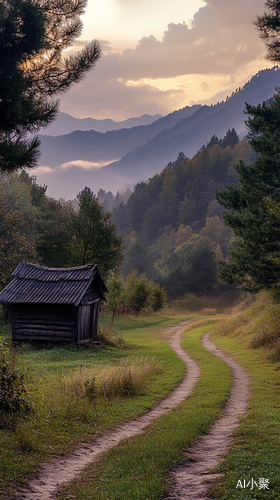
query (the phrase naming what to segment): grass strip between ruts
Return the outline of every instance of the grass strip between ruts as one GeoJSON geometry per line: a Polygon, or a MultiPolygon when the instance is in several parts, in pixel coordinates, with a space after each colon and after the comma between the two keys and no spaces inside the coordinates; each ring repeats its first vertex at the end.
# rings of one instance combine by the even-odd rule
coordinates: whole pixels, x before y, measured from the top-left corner
{"type": "Polygon", "coordinates": [[[147,500],[160,499],[166,491],[169,479],[168,472],[184,460],[184,453],[202,433],[206,432],[213,421],[219,417],[226,402],[232,382],[231,370],[225,363],[211,354],[202,347],[200,340],[203,333],[209,330],[210,325],[187,330],[182,344],[183,348],[199,363],[201,370],[201,375],[193,392],[185,401],[174,410],[152,423],[142,435],[127,440],[116,448],[107,453],[98,464],[93,464],[87,468],[79,479],[63,489],[57,499],[64,500],[72,498],[79,500],[132,500],[136,499],[147,500]]]}
{"type": "Polygon", "coordinates": [[[243,345],[244,341],[239,337],[221,336],[216,334],[211,336],[215,344],[231,354],[250,372],[251,380],[251,397],[248,412],[241,420],[241,424],[235,431],[235,442],[226,459],[217,470],[225,475],[218,481],[212,491],[212,497],[221,500],[280,500],[280,368],[279,363],[267,362],[264,350],[249,349],[243,345]]]}

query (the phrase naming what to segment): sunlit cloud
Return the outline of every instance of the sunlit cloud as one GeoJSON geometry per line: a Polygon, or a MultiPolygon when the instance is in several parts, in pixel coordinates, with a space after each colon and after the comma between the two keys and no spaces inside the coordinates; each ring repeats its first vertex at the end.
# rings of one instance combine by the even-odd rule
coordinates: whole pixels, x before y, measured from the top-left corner
{"type": "MultiPolygon", "coordinates": [[[[191,3],[197,11],[192,11],[192,19],[185,17],[186,8],[182,8],[181,21],[177,17],[172,15],[172,8],[179,3],[172,4],[169,20],[159,33],[158,26],[143,24],[142,35],[134,45],[120,47],[115,41],[108,38],[101,40],[103,55],[93,71],[88,74],[87,78],[62,98],[61,110],[80,118],[90,116],[101,119],[110,117],[117,121],[146,113],[153,114],[165,114],[195,102],[213,102],[214,96],[226,90],[229,94],[238,87],[243,85],[259,70],[271,66],[265,58],[266,49],[252,22],[264,12],[264,0],[236,0],[232,2],[222,0],[205,0],[191,3]],[[150,32],[145,33],[148,25],[150,32]]],[[[129,0],[106,0],[119,16],[120,8],[125,16],[128,12],[138,14],[138,28],[140,26],[141,12],[146,9],[145,16],[154,9],[158,10],[159,22],[161,19],[160,0],[151,0],[151,6],[144,7],[138,2],[129,0]]],[[[135,19],[131,17],[131,24],[137,23],[135,19]]],[[[106,31],[103,38],[108,36],[106,31]]]]}
{"type": "Polygon", "coordinates": [[[48,166],[40,166],[35,168],[34,168],[30,171],[32,175],[35,174],[35,175],[40,174],[46,174],[51,173],[54,171],[48,166]]]}
{"type": "MultiPolygon", "coordinates": [[[[81,160],[73,160],[75,161],[66,162],[61,165],[62,169],[66,170],[67,169],[75,167],[82,168],[80,169],[87,170],[98,169],[108,164],[108,161],[104,162],[93,162],[81,160]]],[[[117,160],[112,160],[115,161],[117,160]]]]}

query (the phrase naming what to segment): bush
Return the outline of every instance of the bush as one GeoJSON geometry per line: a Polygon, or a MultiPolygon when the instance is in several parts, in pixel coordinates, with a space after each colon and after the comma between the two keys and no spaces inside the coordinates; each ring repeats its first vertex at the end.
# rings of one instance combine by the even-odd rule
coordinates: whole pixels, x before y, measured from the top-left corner
{"type": "Polygon", "coordinates": [[[165,289],[160,287],[160,286],[161,285],[152,283],[150,289],[150,305],[153,311],[155,312],[161,310],[164,306],[167,300],[166,295],[165,289]]]}
{"type": "Polygon", "coordinates": [[[107,306],[112,315],[111,320],[111,327],[115,316],[131,312],[137,316],[146,309],[151,308],[154,312],[162,309],[166,301],[166,294],[164,288],[152,281],[149,281],[145,274],[138,275],[137,270],[134,269],[127,277],[125,282],[123,278],[117,275],[112,273],[109,278],[107,284],[109,292],[107,296],[107,306]]]}
{"type": "Polygon", "coordinates": [[[148,307],[148,301],[150,293],[148,278],[143,274],[138,276],[137,271],[133,270],[127,278],[126,283],[126,299],[128,306],[133,313],[137,316],[139,315],[140,311],[148,307]]]}
{"type": "Polygon", "coordinates": [[[14,365],[14,360],[12,359],[8,350],[5,346],[1,336],[0,338],[0,412],[15,413],[23,412],[26,413],[31,410],[31,405],[29,401],[29,397],[25,387],[26,374],[17,369],[14,365]]]}
{"type": "Polygon", "coordinates": [[[111,325],[112,325],[115,315],[119,315],[122,310],[123,310],[125,301],[125,284],[123,278],[113,273],[111,273],[107,281],[107,285],[109,292],[107,296],[107,305],[110,310],[112,314],[111,321],[111,325]]]}

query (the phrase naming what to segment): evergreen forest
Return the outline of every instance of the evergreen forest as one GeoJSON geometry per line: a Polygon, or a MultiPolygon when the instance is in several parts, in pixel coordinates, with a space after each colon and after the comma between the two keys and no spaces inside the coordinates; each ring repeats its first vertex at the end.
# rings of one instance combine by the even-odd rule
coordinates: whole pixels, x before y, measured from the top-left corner
{"type": "MultiPolygon", "coordinates": [[[[180,152],[177,159],[148,181],[137,184],[127,203],[123,201],[112,209],[112,219],[117,223],[119,234],[125,234],[127,247],[125,260],[121,270],[126,277],[134,268],[140,273],[146,273],[148,277],[165,286],[169,300],[181,297],[186,293],[202,294],[207,291],[219,290],[223,285],[217,281],[217,268],[220,261],[227,259],[229,245],[233,235],[230,228],[224,224],[222,217],[224,209],[215,199],[216,190],[224,190],[227,184],[238,184],[238,175],[234,166],[241,160],[251,164],[255,158],[255,154],[247,140],[240,141],[234,129],[228,131],[222,140],[213,135],[206,146],[202,147],[192,159],[185,158],[184,152],[180,152]]],[[[104,192],[99,194],[105,207],[112,193],[107,193],[107,201],[104,192]]]]}

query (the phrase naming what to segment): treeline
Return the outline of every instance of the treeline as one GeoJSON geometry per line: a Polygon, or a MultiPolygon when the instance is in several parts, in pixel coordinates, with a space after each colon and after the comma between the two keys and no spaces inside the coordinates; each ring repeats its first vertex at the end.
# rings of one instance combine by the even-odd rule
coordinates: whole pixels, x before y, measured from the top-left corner
{"type": "Polygon", "coordinates": [[[227,257],[229,243],[232,236],[231,230],[222,221],[223,208],[215,199],[215,190],[223,190],[227,183],[239,183],[235,165],[241,159],[250,164],[256,155],[246,141],[239,142],[234,128],[220,140],[214,135],[207,145],[202,147],[193,159],[189,159],[181,152],[176,160],[146,183],[139,183],[132,194],[128,190],[115,196],[100,189],[96,197],[88,187],[79,193],[75,202],[54,199],[46,196],[46,186],[40,186],[34,177],[25,172],[0,175],[0,287],[5,286],[9,282],[11,274],[21,260],[37,262],[50,267],[68,267],[93,263],[98,264],[105,279],[110,270],[117,269],[125,258],[121,268],[124,278],[134,270],[141,274],[145,273],[148,278],[166,289],[169,299],[180,297],[189,292],[200,294],[207,290],[219,289],[220,285],[217,281],[217,263],[227,257]]]}
{"type": "Polygon", "coordinates": [[[234,165],[240,160],[250,163],[254,160],[255,154],[246,140],[239,142],[235,129],[228,131],[223,139],[213,136],[207,145],[202,147],[192,159],[185,158],[182,151],[175,162],[169,164],[161,173],[156,175],[147,182],[138,183],[126,204],[122,202],[112,210],[112,218],[117,223],[119,234],[126,234],[127,244],[126,256],[122,269],[125,277],[134,269],[165,286],[170,298],[176,298],[187,292],[201,293],[220,286],[216,279],[217,262],[226,258],[229,242],[232,236],[231,231],[222,221],[223,207],[216,201],[215,191],[225,189],[227,183],[237,184],[239,179],[234,165]]]}
{"type": "Polygon", "coordinates": [[[123,259],[124,241],[122,236],[118,236],[116,225],[113,221],[109,212],[105,212],[90,189],[86,188],[77,195],[77,205],[74,209],[73,202],[61,199],[57,200],[46,196],[46,186],[41,186],[37,183],[36,178],[23,171],[19,173],[0,173],[0,287],[2,288],[11,280],[11,274],[17,265],[22,261],[36,262],[50,267],[69,267],[83,265],[91,263],[97,264],[105,277],[112,270],[119,267],[123,259]]]}
{"type": "Polygon", "coordinates": [[[113,209],[118,207],[122,202],[126,204],[128,200],[132,193],[130,189],[128,188],[127,188],[122,192],[121,193],[118,191],[115,196],[111,191],[107,192],[104,189],[100,188],[97,194],[97,197],[100,204],[101,204],[105,211],[110,211],[111,213],[113,209]]]}

